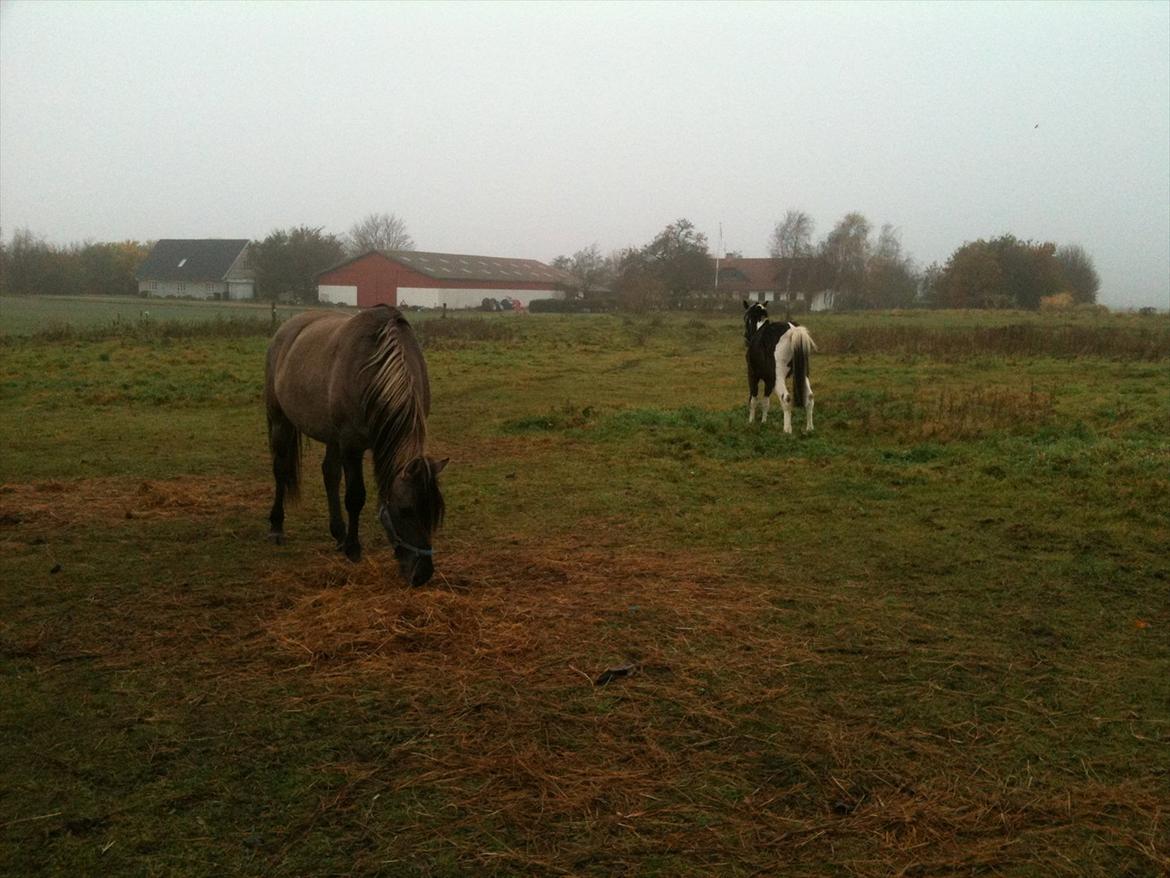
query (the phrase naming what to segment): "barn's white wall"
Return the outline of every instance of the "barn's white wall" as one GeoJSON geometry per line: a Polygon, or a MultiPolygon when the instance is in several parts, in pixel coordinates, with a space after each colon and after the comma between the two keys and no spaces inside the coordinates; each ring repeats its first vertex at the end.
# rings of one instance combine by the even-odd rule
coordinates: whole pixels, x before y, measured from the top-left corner
{"type": "Polygon", "coordinates": [[[228,297],[232,300],[254,299],[254,282],[251,280],[236,280],[227,282],[228,292],[228,297]]]}
{"type": "Polygon", "coordinates": [[[479,308],[484,298],[500,299],[507,298],[518,300],[526,306],[535,299],[564,298],[564,292],[556,290],[465,289],[423,288],[398,287],[398,306],[408,305],[429,308],[439,308],[445,304],[449,309],[479,308]]]}
{"type": "Polygon", "coordinates": [[[357,307],[357,285],[318,285],[318,298],[321,303],[329,303],[347,305],[357,307]]]}

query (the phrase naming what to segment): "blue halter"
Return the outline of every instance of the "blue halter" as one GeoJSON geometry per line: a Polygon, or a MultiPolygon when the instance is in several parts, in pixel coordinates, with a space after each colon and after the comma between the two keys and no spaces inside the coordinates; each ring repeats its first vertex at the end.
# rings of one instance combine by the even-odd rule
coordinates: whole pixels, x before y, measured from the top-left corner
{"type": "Polygon", "coordinates": [[[434,553],[434,549],[422,549],[414,546],[406,542],[399,537],[393,525],[392,519],[384,503],[379,506],[379,517],[391,541],[395,547],[400,547],[413,553],[418,556],[427,557],[433,557],[434,553]]]}

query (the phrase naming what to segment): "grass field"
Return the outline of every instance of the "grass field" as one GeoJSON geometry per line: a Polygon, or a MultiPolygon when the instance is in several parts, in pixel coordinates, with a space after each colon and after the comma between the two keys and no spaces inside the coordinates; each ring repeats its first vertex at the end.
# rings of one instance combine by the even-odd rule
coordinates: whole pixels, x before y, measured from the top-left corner
{"type": "MultiPolygon", "coordinates": [[[[213,320],[270,321],[271,305],[267,303],[127,297],[28,297],[0,296],[0,333],[16,336],[61,333],[68,327],[75,331],[88,332],[94,331],[119,332],[139,324],[180,323],[200,323],[213,320]]],[[[284,305],[277,307],[278,319],[284,319],[302,309],[284,305]]]]}
{"type": "Polygon", "coordinates": [[[1160,318],[931,313],[811,316],[817,432],[784,437],[777,407],[768,425],[746,425],[741,327],[736,318],[584,316],[464,317],[420,322],[434,389],[431,453],[453,459],[443,478],[448,510],[430,586],[407,590],[371,515],[363,524],[367,558],[352,565],[331,549],[316,446],[307,449],[305,497],[289,511],[287,546],[265,542],[271,489],[260,396],[265,335],[223,324],[113,326],[102,316],[39,336],[36,320],[18,331],[4,299],[0,370],[0,874],[175,875],[1163,875],[1170,866],[1170,321],[1160,318]],[[596,687],[601,671],[633,663],[637,672],[596,687]]]}

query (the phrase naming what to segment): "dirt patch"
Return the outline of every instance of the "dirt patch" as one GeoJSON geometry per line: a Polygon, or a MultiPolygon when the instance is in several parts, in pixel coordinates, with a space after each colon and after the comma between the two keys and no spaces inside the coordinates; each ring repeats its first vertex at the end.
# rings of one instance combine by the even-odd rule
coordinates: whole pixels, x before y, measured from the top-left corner
{"type": "Polygon", "coordinates": [[[232,478],[192,476],[165,480],[132,481],[108,478],[86,479],[66,483],[57,481],[0,485],[0,529],[34,525],[64,526],[116,519],[157,519],[181,516],[210,516],[238,512],[254,512],[265,508],[270,499],[268,486],[232,478]]]}

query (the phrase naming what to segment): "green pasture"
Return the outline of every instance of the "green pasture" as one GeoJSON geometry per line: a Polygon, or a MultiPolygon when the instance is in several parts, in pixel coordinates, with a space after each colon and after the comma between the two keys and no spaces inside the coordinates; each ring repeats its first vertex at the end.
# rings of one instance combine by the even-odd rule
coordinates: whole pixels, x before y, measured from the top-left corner
{"type": "MultiPolygon", "coordinates": [[[[4,296],[0,299],[0,335],[23,336],[49,332],[61,332],[67,328],[81,332],[99,330],[115,332],[124,327],[138,324],[171,322],[198,323],[214,320],[270,320],[271,310],[270,303],[235,302],[133,297],[40,297],[4,296]]],[[[301,309],[288,306],[277,306],[278,319],[284,319],[301,309]]]]}
{"type": "Polygon", "coordinates": [[[1164,317],[942,313],[810,315],[817,431],[784,436],[778,403],[768,424],[747,425],[741,324],[736,316],[465,315],[419,321],[433,387],[430,453],[453,460],[443,477],[448,519],[436,543],[436,580],[418,591],[403,587],[372,514],[362,524],[367,557],[349,565],[330,544],[316,445],[306,449],[304,498],[289,511],[287,546],[265,542],[270,486],[261,397],[265,328],[167,313],[112,321],[109,304],[0,300],[0,629],[0,873],[170,875],[1161,875],[1170,864],[1170,322],[1164,317]],[[619,666],[635,672],[596,687],[597,674],[619,666]]]}

